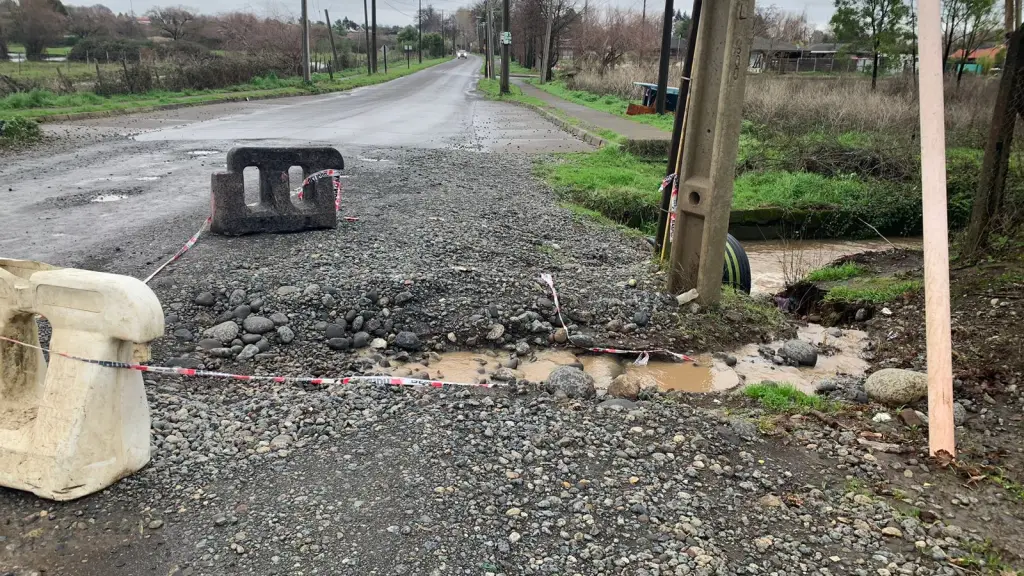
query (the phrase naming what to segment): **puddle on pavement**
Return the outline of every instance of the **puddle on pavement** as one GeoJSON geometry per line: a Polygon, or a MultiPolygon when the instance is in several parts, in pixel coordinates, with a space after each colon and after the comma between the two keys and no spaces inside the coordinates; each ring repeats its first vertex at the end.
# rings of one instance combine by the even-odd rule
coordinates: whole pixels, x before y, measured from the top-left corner
{"type": "Polygon", "coordinates": [[[93,198],[90,202],[102,203],[109,202],[113,202],[125,199],[127,196],[123,195],[109,194],[99,195],[93,198]]]}
{"type": "MultiPolygon", "coordinates": [[[[760,355],[757,344],[746,345],[730,353],[738,360],[734,367],[727,366],[723,359],[702,355],[696,364],[654,360],[643,366],[632,364],[634,358],[609,355],[577,355],[566,349],[542,349],[527,357],[519,358],[515,371],[517,378],[538,382],[546,380],[551,371],[562,365],[582,364],[584,370],[594,378],[598,391],[606,390],[616,376],[625,373],[642,373],[650,375],[664,391],[702,392],[723,391],[743,384],[766,381],[787,382],[808,393],[812,393],[819,382],[840,375],[863,376],[869,364],[860,357],[867,345],[867,333],[855,330],[842,330],[837,337],[821,325],[812,324],[798,330],[798,338],[814,343],[819,349],[818,362],[813,368],[775,365],[771,360],[760,355]]],[[[505,366],[509,359],[506,353],[483,352],[450,352],[428,362],[413,362],[391,367],[388,372],[397,376],[410,376],[455,382],[475,383],[488,380],[497,369],[505,366]]],[[[770,344],[773,349],[781,348],[783,341],[770,344]]]]}
{"type": "Polygon", "coordinates": [[[143,177],[139,177],[135,178],[135,180],[140,181],[156,181],[160,179],[160,177],[158,176],[141,176],[143,177]]]}
{"type": "MultiPolygon", "coordinates": [[[[839,258],[867,251],[884,251],[893,248],[890,244],[880,239],[875,240],[790,240],[746,241],[741,243],[749,258],[752,277],[752,292],[758,294],[775,294],[784,289],[787,280],[799,279],[812,270],[822,267],[839,258]]],[[[921,245],[921,238],[892,238],[892,244],[899,248],[919,249],[921,245]]]]}
{"type": "Polygon", "coordinates": [[[219,152],[215,150],[193,150],[188,152],[189,155],[196,156],[204,156],[218,154],[219,152]]]}

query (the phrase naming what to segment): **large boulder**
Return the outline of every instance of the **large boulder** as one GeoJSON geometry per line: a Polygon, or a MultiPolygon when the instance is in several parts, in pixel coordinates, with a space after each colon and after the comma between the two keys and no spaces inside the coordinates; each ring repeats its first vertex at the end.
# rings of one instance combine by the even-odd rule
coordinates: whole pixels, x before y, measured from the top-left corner
{"type": "Polygon", "coordinates": [[[909,370],[894,368],[886,368],[873,373],[867,379],[864,386],[865,391],[869,398],[878,402],[889,405],[903,405],[912,403],[923,398],[927,395],[927,376],[922,373],[909,370]]]}
{"type": "Polygon", "coordinates": [[[630,400],[636,400],[641,391],[646,389],[657,388],[658,384],[653,376],[640,372],[627,372],[614,378],[607,390],[608,395],[615,398],[622,398],[630,400]]]}
{"type": "Polygon", "coordinates": [[[569,366],[560,366],[550,373],[547,380],[547,388],[549,392],[554,393],[560,391],[570,398],[591,398],[595,396],[596,390],[593,378],[588,374],[577,368],[569,366]]]}
{"type": "Polygon", "coordinates": [[[793,339],[785,342],[779,352],[780,356],[799,365],[814,367],[817,361],[818,352],[814,345],[808,342],[797,339],[793,339]]]}

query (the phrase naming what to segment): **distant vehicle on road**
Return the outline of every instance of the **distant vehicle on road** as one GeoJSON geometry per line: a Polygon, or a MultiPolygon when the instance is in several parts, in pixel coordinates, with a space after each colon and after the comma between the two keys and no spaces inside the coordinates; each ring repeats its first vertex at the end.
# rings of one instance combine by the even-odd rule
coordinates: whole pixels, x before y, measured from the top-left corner
{"type": "Polygon", "coordinates": [[[466,51],[462,50],[459,50],[456,56],[460,59],[464,59],[468,57],[466,51]]]}

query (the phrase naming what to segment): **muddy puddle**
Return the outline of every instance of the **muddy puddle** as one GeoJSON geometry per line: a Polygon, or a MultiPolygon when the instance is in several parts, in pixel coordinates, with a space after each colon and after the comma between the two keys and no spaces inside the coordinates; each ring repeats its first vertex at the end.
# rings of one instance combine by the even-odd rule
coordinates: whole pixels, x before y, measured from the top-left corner
{"type": "Polygon", "coordinates": [[[921,245],[921,238],[891,238],[892,245],[882,239],[872,240],[778,240],[741,242],[750,262],[752,278],[752,292],[759,294],[774,294],[784,289],[787,282],[800,279],[812,270],[822,267],[839,258],[867,251],[885,251],[893,247],[919,249],[921,245]]]}
{"type": "MultiPolygon", "coordinates": [[[[829,329],[813,324],[799,330],[798,337],[815,344],[820,351],[815,367],[798,367],[778,365],[761,353],[758,344],[748,345],[731,352],[737,363],[731,367],[726,364],[725,357],[700,356],[696,364],[654,360],[643,366],[632,363],[634,358],[624,356],[577,354],[565,349],[540,350],[526,357],[514,358],[505,353],[489,350],[478,352],[454,352],[437,355],[430,361],[407,363],[385,369],[392,375],[468,383],[493,381],[495,372],[502,368],[511,369],[517,378],[538,382],[546,380],[551,371],[561,365],[576,365],[592,376],[599,391],[606,390],[614,378],[626,372],[648,374],[666,391],[707,392],[728,390],[742,384],[766,381],[787,382],[810,394],[821,381],[838,375],[863,376],[869,364],[861,358],[867,343],[867,334],[861,331],[829,329]]],[[[782,346],[782,341],[769,345],[775,350],[782,346]]]]}

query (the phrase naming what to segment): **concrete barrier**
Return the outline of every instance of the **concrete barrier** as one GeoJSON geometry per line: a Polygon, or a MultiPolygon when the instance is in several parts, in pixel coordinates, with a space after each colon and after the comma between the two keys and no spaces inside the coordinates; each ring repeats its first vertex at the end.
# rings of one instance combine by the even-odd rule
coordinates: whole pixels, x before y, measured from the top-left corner
{"type": "MultiPolygon", "coordinates": [[[[0,484],[55,500],[70,500],[98,491],[143,467],[149,460],[150,417],[141,372],[110,368],[51,355],[48,366],[41,351],[0,340],[0,484]]],[[[138,363],[148,360],[148,343],[164,333],[163,313],[158,299],[148,287],[135,278],[75,269],[63,269],[36,262],[0,259],[0,335],[30,344],[40,344],[35,315],[46,317],[52,329],[49,348],[84,358],[138,363]]]]}
{"type": "Polygon", "coordinates": [[[322,228],[335,228],[337,224],[334,190],[330,179],[326,178],[311,183],[305,187],[302,200],[292,200],[288,171],[293,166],[301,167],[305,177],[321,170],[330,169],[342,170],[344,166],[342,155],[336,149],[325,147],[272,148],[250,147],[232,148],[227,155],[227,172],[213,174],[211,185],[211,232],[227,235],[240,235],[264,232],[289,232],[322,228]],[[243,171],[248,167],[256,167],[259,171],[259,203],[246,205],[243,171]]]}

